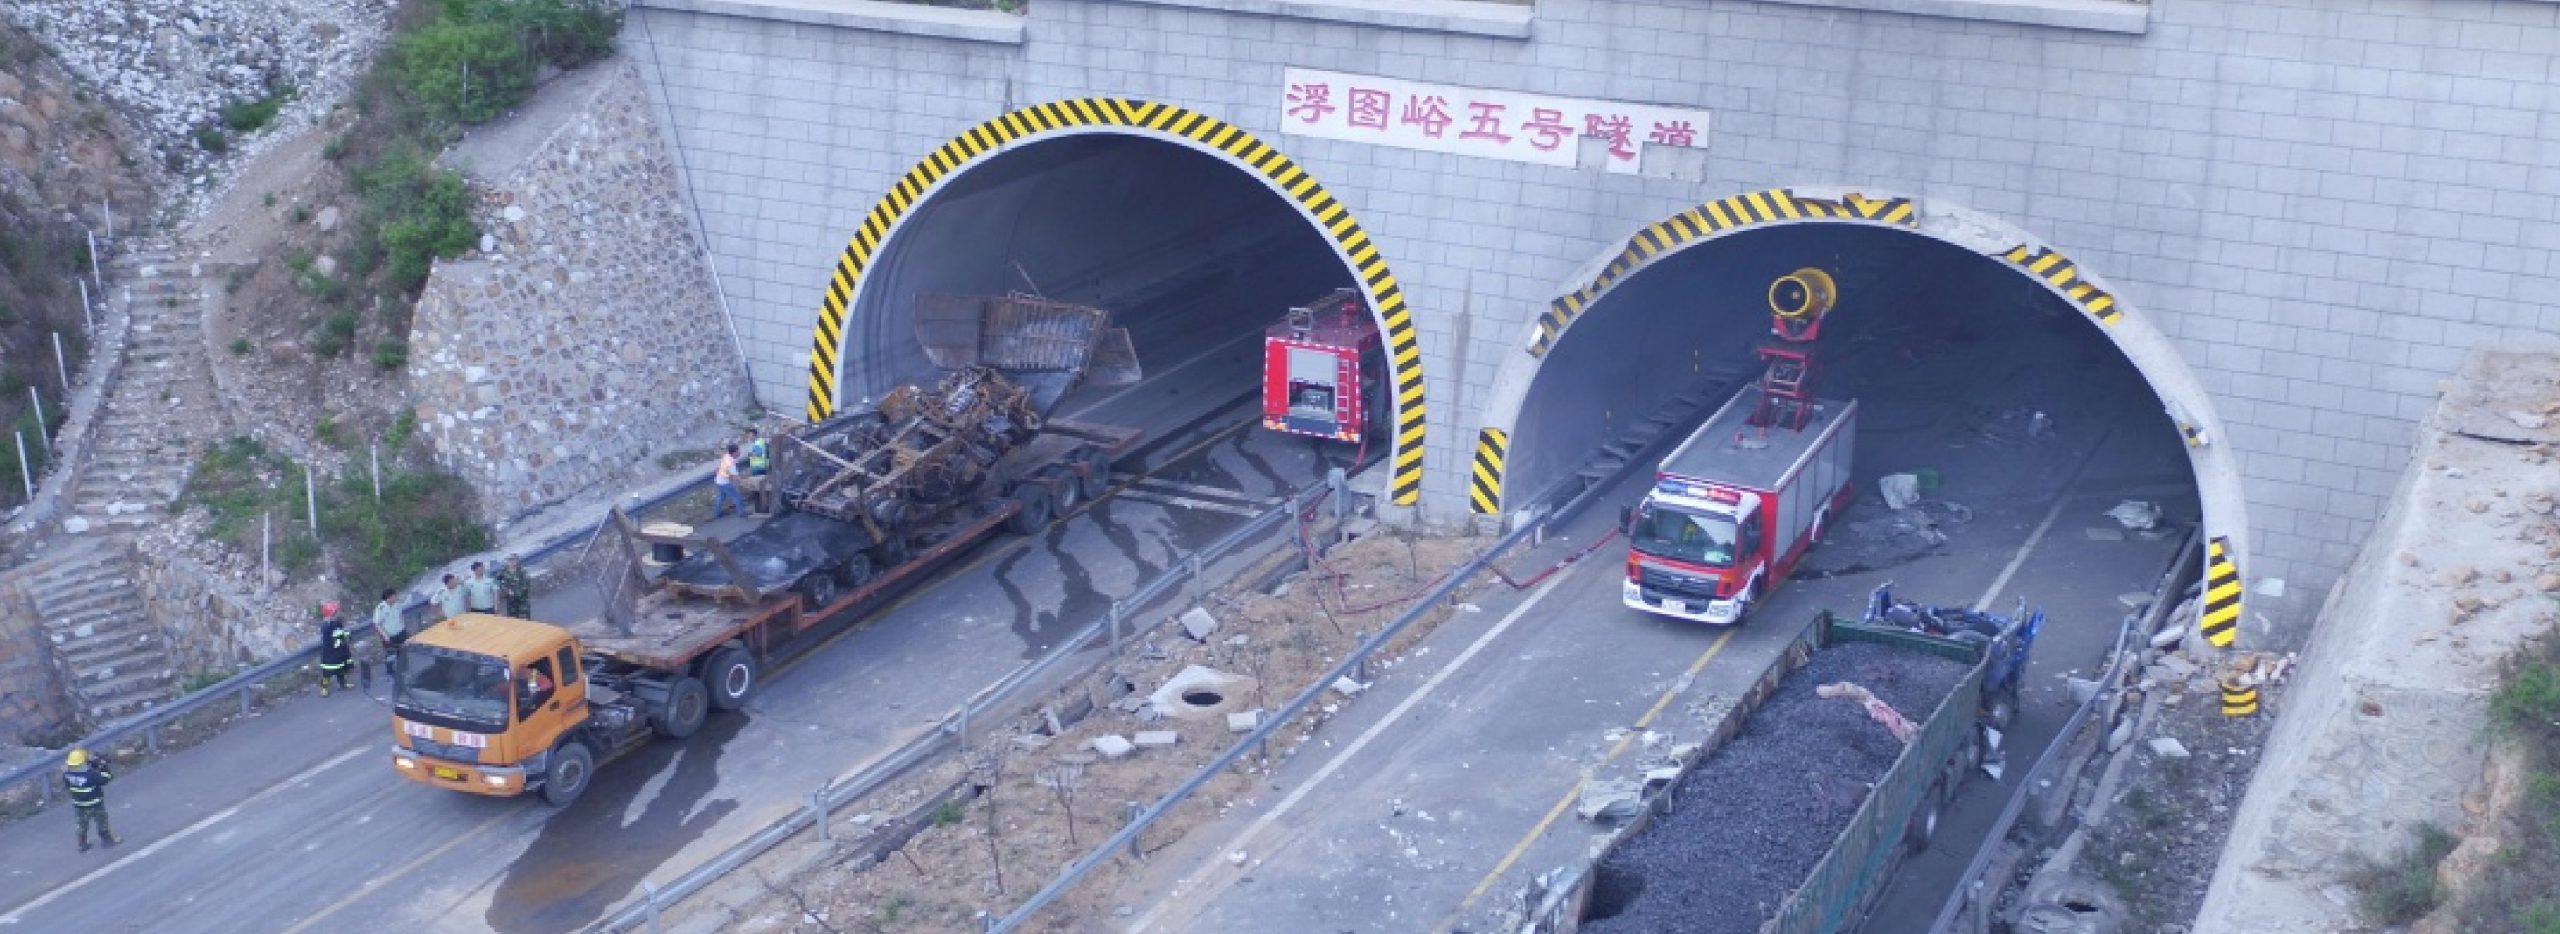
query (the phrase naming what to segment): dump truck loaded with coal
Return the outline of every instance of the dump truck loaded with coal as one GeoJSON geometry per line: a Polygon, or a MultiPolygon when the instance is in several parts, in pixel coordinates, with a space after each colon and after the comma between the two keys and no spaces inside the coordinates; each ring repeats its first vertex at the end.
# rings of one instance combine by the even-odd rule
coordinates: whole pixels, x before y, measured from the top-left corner
{"type": "Polygon", "coordinates": [[[1136,444],[1138,430],[1049,417],[1049,411],[1077,384],[1123,385],[1139,378],[1127,334],[1098,309],[1026,297],[927,297],[918,303],[918,337],[943,376],[932,386],[909,384],[779,439],[770,476],[780,507],[778,515],[728,537],[662,524],[639,526],[616,510],[609,520],[615,544],[598,582],[603,610],[565,625],[470,613],[428,628],[406,643],[395,699],[395,768],[425,784],[493,796],[538,792],[563,806],[585,791],[597,763],[659,736],[681,739],[699,730],[712,710],[743,707],[773,665],[814,647],[1005,529],[1028,534],[1109,487],[1112,464],[1136,444]]]}
{"type": "MultiPolygon", "coordinates": [[[[1629,822],[1608,837],[1592,861],[1570,872],[1539,898],[1513,934],[1681,930],[1707,934],[1835,934],[1861,925],[1902,857],[1927,848],[1944,809],[1976,770],[1997,775],[2003,732],[2044,614],[2024,607],[2010,617],[1901,601],[1879,587],[1864,619],[1853,623],[1822,612],[1780,651],[1738,700],[1736,709],[1629,822]]],[[[1885,923],[1870,930],[1909,930],[1908,925],[1885,923]]]]}

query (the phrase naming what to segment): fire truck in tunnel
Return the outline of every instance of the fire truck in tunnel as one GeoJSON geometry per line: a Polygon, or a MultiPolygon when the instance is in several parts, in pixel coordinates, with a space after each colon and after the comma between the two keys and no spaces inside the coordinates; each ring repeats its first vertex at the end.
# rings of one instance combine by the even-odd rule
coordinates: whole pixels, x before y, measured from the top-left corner
{"type": "Polygon", "coordinates": [[[1263,390],[1263,424],[1266,429],[1365,446],[1382,436],[1384,427],[1390,423],[1384,346],[1377,323],[1357,290],[1337,289],[1305,305],[1292,308],[1265,332],[1263,390]]]}
{"type": "Polygon", "coordinates": [[[1621,517],[1630,545],[1621,600],[1630,608],[1713,624],[1734,624],[1784,579],[1851,497],[1851,470],[1860,409],[1854,400],[1819,399],[1813,392],[1813,346],[1837,288],[1824,271],[1807,267],[1779,278],[1769,291],[1775,341],[1757,348],[1766,368],[1760,380],[1741,389],[1666,456],[1647,495],[1621,517]]]}

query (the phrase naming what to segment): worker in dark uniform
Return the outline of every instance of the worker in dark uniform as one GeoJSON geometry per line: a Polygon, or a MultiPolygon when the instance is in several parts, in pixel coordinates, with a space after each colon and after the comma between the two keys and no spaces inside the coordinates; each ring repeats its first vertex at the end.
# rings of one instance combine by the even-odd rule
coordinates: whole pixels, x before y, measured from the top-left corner
{"type": "Polygon", "coordinates": [[[334,601],[323,603],[320,640],[320,686],[322,697],[330,696],[332,679],[341,690],[353,687],[349,681],[353,659],[349,635],[338,613],[338,604],[334,601]]]}
{"type": "Polygon", "coordinates": [[[85,749],[76,747],[68,752],[62,781],[78,821],[78,848],[84,853],[91,848],[88,836],[91,825],[95,825],[104,844],[111,847],[121,842],[111,831],[107,814],[104,786],[114,778],[108,763],[101,759],[93,759],[85,749]]]}
{"type": "Polygon", "coordinates": [[[769,488],[770,450],[767,442],[756,428],[750,427],[745,430],[746,441],[744,471],[738,483],[748,495],[748,502],[752,514],[769,514],[773,512],[769,488]]]}
{"type": "Polygon", "coordinates": [[[523,567],[519,555],[510,554],[497,577],[500,596],[507,616],[522,619],[531,619],[532,595],[529,574],[523,567]]]}

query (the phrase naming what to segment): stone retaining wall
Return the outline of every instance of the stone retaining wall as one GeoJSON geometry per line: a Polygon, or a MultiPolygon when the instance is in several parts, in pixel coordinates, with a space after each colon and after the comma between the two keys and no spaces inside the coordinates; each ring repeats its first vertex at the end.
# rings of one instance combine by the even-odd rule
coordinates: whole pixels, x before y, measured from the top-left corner
{"type": "Polygon", "coordinates": [[[57,676],[31,600],[15,574],[0,574],[0,744],[38,745],[73,726],[72,712],[66,702],[67,694],[57,676]]]}
{"type": "Polygon", "coordinates": [[[587,93],[549,135],[483,192],[485,236],[473,257],[438,265],[421,299],[413,326],[410,377],[422,425],[440,460],[482,491],[481,516],[501,521],[599,485],[625,486],[660,472],[658,458],[672,451],[704,449],[743,420],[750,400],[745,374],[677,184],[672,163],[633,66],[616,58],[591,67],[612,70],[597,81],[566,82],[544,93],[587,93]]]}

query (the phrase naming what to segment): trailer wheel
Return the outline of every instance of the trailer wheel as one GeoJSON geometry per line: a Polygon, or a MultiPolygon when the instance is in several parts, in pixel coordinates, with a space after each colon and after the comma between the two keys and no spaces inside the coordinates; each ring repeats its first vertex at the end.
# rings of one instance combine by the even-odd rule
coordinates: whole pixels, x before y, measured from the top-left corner
{"type": "Polygon", "coordinates": [[[590,783],[593,765],[593,754],[584,743],[576,740],[568,740],[552,751],[541,794],[546,802],[555,807],[566,807],[579,798],[590,783]]]}
{"type": "Polygon", "coordinates": [[[910,549],[903,533],[894,533],[870,549],[875,568],[893,568],[907,561],[910,549]]]}
{"type": "Polygon", "coordinates": [[[1111,458],[1100,448],[1090,448],[1079,459],[1085,469],[1078,481],[1086,500],[1095,500],[1107,493],[1111,485],[1111,458]]]}
{"type": "Polygon", "coordinates": [[[655,726],[660,734],[672,739],[684,739],[698,731],[707,719],[710,705],[709,691],[699,678],[685,677],[672,682],[663,707],[658,713],[655,726]]]}
{"type": "Polygon", "coordinates": [[[1912,815],[1905,831],[1904,844],[1907,853],[1914,855],[1924,852],[1928,847],[1940,821],[1944,804],[1945,791],[1941,785],[1933,783],[1912,815]]]}
{"type": "Polygon", "coordinates": [[[874,576],[874,564],[866,554],[856,553],[844,559],[834,571],[841,589],[851,589],[858,588],[870,582],[874,576]]]}
{"type": "Polygon", "coordinates": [[[1062,466],[1045,469],[1041,475],[1055,482],[1057,489],[1054,499],[1054,512],[1058,514],[1070,513],[1083,500],[1081,479],[1070,469],[1062,466]]]}
{"type": "Polygon", "coordinates": [[[838,594],[836,575],[832,570],[820,569],[807,574],[794,588],[803,597],[806,610],[813,613],[834,602],[838,594]]]}
{"type": "Polygon", "coordinates": [[[752,654],[740,647],[732,647],[716,652],[704,669],[704,681],[709,689],[711,706],[723,710],[737,710],[744,706],[757,687],[760,674],[752,654]]]}
{"type": "Polygon", "coordinates": [[[1046,527],[1051,517],[1051,504],[1046,492],[1039,484],[1025,483],[1016,487],[1009,497],[1021,507],[1008,521],[1008,530],[1025,535],[1037,534],[1046,527]]]}

